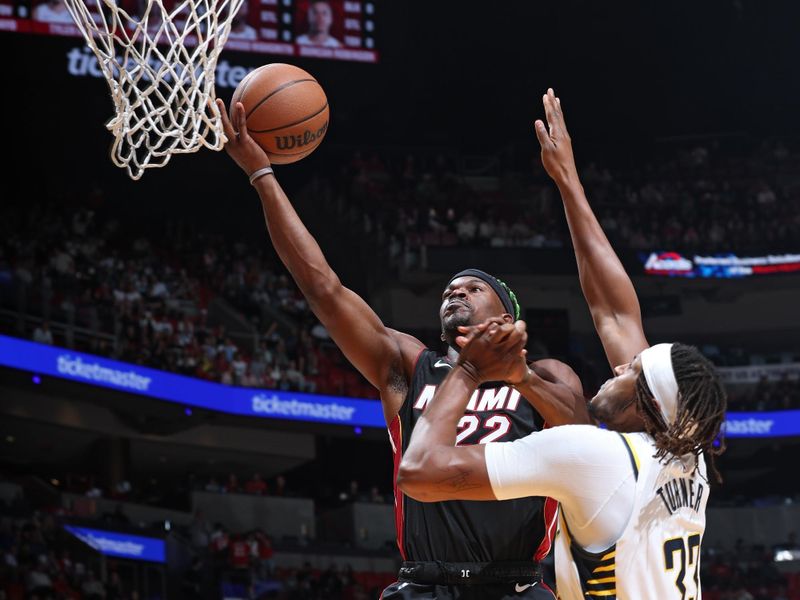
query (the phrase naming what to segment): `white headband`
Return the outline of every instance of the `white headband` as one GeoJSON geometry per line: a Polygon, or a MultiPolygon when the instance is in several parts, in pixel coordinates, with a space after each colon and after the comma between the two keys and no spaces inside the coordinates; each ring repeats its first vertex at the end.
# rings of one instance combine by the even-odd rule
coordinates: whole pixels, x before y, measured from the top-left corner
{"type": "Polygon", "coordinates": [[[649,388],[658,403],[661,412],[668,427],[674,424],[677,414],[678,392],[678,386],[672,366],[671,353],[672,344],[661,343],[651,347],[640,353],[642,369],[649,388]]]}

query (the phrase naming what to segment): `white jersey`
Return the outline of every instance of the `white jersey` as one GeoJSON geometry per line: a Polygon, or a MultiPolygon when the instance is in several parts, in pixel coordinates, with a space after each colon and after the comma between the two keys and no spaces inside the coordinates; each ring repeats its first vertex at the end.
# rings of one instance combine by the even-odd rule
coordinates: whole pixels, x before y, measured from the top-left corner
{"type": "Polygon", "coordinates": [[[705,461],[701,455],[699,467],[695,472],[693,456],[661,463],[653,457],[656,451],[652,438],[644,433],[621,434],[626,443],[635,477],[635,495],[629,519],[616,543],[601,552],[587,552],[573,540],[562,513],[555,551],[557,592],[560,600],[576,600],[585,598],[632,600],[652,599],[665,600],[700,600],[700,546],[705,527],[705,510],[709,493],[705,461]]]}

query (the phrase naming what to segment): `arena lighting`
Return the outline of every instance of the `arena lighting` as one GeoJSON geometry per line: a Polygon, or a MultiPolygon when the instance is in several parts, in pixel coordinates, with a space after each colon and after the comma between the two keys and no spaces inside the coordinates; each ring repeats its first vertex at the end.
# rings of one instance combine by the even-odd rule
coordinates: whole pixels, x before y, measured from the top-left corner
{"type": "Polygon", "coordinates": [[[794,550],[785,549],[783,550],[776,550],[774,556],[774,561],[777,562],[800,561],[800,550],[796,549],[794,550]]]}
{"type": "MultiPolygon", "coordinates": [[[[380,403],[375,400],[364,400],[342,397],[228,386],[77,352],[0,335],[0,366],[42,373],[68,380],[140,395],[180,404],[185,410],[191,410],[187,405],[224,413],[253,417],[315,422],[352,426],[355,435],[360,435],[364,427],[385,428],[385,423],[380,403]]],[[[764,438],[800,436],[800,410],[766,412],[731,412],[727,414],[723,429],[727,438],[764,438]]],[[[10,435],[6,440],[13,444],[14,438],[10,435]]]]}

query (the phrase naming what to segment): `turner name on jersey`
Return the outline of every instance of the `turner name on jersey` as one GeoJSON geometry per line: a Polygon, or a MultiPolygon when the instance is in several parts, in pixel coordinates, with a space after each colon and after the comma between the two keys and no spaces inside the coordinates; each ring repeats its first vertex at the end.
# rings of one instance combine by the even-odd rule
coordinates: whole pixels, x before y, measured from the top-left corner
{"type": "Polygon", "coordinates": [[[681,508],[687,507],[698,513],[702,505],[705,489],[702,483],[693,478],[683,477],[671,479],[656,489],[656,492],[663,502],[664,505],[670,514],[681,508]]]}

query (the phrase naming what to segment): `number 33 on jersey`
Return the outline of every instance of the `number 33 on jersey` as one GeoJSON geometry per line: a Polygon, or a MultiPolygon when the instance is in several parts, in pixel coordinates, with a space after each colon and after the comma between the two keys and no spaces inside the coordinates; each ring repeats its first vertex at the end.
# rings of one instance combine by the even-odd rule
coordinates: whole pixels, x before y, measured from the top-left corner
{"type": "Polygon", "coordinates": [[[668,600],[701,600],[700,563],[700,546],[705,527],[705,512],[709,487],[704,459],[701,455],[696,471],[693,455],[680,460],[672,458],[665,464],[653,458],[656,450],[651,438],[643,433],[623,434],[630,453],[632,469],[636,478],[635,499],[630,520],[616,544],[601,552],[593,553],[585,551],[574,543],[562,517],[556,544],[556,573],[560,600],[583,598],[634,600],[649,599],[668,600]]]}

